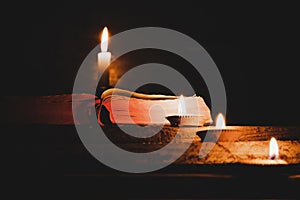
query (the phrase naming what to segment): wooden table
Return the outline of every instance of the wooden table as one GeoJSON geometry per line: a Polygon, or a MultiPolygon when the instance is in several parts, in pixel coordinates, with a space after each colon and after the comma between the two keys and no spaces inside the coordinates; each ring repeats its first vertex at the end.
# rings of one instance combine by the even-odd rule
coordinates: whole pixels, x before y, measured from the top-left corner
{"type": "MultiPolygon", "coordinates": [[[[226,130],[222,132],[217,143],[209,154],[205,158],[199,159],[198,155],[206,133],[204,128],[187,128],[182,134],[179,142],[193,142],[189,149],[176,162],[165,168],[154,172],[143,174],[130,174],[116,171],[102,164],[93,157],[85,148],[78,136],[74,124],[71,120],[70,106],[71,100],[64,95],[64,103],[60,102],[61,97],[42,97],[44,103],[40,102],[41,97],[27,97],[26,108],[19,109],[21,113],[14,111],[14,115],[9,115],[1,126],[1,133],[4,137],[4,146],[9,158],[10,170],[7,183],[18,188],[18,192],[11,193],[11,195],[30,196],[40,198],[44,195],[53,197],[80,198],[98,197],[103,198],[118,198],[159,199],[176,198],[180,199],[203,198],[295,198],[299,197],[300,179],[300,127],[262,126],[233,126],[235,130],[226,130]],[[268,142],[271,137],[277,137],[282,158],[288,161],[289,165],[283,166],[258,166],[241,164],[240,160],[266,157],[268,142]],[[58,104],[64,104],[65,110],[50,111],[50,118],[47,114],[47,109],[62,108],[58,104]],[[30,105],[38,105],[43,107],[33,106],[31,112],[30,105]],[[27,118],[22,121],[21,117],[27,118]]],[[[137,140],[123,134],[119,134],[116,127],[112,126],[103,128],[109,138],[121,147],[129,150],[132,148],[144,150],[153,150],[161,147],[170,141],[176,133],[176,127],[166,127],[154,137],[141,140],[137,140]]],[[[3,100],[2,105],[7,110],[14,108],[22,108],[21,104],[16,105],[6,102],[22,103],[22,97],[10,97],[3,100]]],[[[93,102],[92,98],[82,98],[82,103],[88,103],[93,102]]],[[[151,132],[151,126],[146,130],[151,132]]]]}

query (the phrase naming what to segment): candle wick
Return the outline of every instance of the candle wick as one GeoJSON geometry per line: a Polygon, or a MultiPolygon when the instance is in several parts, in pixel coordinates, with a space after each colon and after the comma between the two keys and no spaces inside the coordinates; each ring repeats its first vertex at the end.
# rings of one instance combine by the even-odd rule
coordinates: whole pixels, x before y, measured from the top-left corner
{"type": "Polygon", "coordinates": [[[270,160],[274,160],[279,159],[277,158],[279,157],[274,154],[270,156],[269,157],[270,160]]]}
{"type": "Polygon", "coordinates": [[[275,160],[275,155],[274,155],[270,157],[271,160],[275,160]]]}

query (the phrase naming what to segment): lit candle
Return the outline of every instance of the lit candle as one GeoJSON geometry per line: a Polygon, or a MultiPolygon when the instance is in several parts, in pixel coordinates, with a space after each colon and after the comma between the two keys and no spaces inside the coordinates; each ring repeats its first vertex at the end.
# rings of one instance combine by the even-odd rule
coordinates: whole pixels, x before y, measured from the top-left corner
{"type": "Polygon", "coordinates": [[[166,116],[166,119],[170,122],[171,126],[183,126],[198,127],[203,126],[204,123],[205,115],[204,115],[200,113],[195,113],[195,111],[191,111],[191,105],[189,109],[188,110],[189,105],[186,102],[186,100],[191,103],[192,102],[195,103],[195,101],[193,102],[193,97],[184,97],[183,95],[179,95],[181,96],[178,99],[178,114],[174,115],[170,115],[166,116]]]}
{"type": "MultiPolygon", "coordinates": [[[[106,67],[110,65],[111,59],[111,54],[112,53],[108,52],[108,31],[107,27],[105,27],[102,32],[101,38],[101,42],[100,49],[101,47],[101,52],[98,53],[98,66],[100,71],[104,71],[106,68],[106,67]]],[[[107,76],[104,78],[107,79],[106,81],[105,79],[106,84],[108,85],[108,74],[103,74],[103,76],[107,76]]]]}
{"type": "Polygon", "coordinates": [[[209,130],[212,131],[220,132],[220,131],[224,132],[237,131],[235,132],[240,131],[234,126],[228,126],[226,125],[226,121],[225,117],[222,113],[218,113],[217,117],[215,119],[215,126],[212,125],[210,126],[201,127],[199,128],[199,132],[204,132],[209,130]]]}
{"type": "Polygon", "coordinates": [[[226,127],[225,117],[224,117],[222,113],[219,113],[216,118],[216,129],[225,129],[226,127]]]}
{"type": "Polygon", "coordinates": [[[241,162],[247,164],[262,165],[286,165],[288,164],[286,161],[279,158],[279,149],[278,144],[275,138],[273,137],[272,137],[269,144],[269,154],[268,159],[256,159],[243,161],[241,162]]]}

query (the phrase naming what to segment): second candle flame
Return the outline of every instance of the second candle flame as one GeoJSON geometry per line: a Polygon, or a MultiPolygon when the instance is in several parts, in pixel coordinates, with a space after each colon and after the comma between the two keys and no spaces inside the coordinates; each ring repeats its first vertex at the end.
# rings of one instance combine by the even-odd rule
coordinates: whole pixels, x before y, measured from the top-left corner
{"type": "Polygon", "coordinates": [[[224,117],[222,113],[219,113],[216,118],[216,128],[218,129],[222,129],[226,128],[225,118],[224,117]]]}
{"type": "Polygon", "coordinates": [[[178,109],[179,115],[184,116],[182,115],[186,115],[187,111],[186,113],[186,108],[185,101],[183,95],[180,95],[179,100],[178,109]]]}
{"type": "Polygon", "coordinates": [[[108,31],[107,27],[105,27],[102,32],[101,39],[101,51],[103,52],[107,52],[108,48],[108,31]]]}
{"type": "Polygon", "coordinates": [[[279,157],[279,149],[278,144],[275,138],[273,136],[270,141],[269,148],[269,159],[278,159],[279,157]]]}

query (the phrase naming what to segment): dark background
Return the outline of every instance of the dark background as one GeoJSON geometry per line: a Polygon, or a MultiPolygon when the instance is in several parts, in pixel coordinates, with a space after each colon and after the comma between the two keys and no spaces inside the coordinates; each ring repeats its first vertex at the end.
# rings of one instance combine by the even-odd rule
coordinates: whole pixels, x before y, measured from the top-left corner
{"type": "MultiPolygon", "coordinates": [[[[71,93],[77,71],[87,54],[99,43],[98,36],[103,27],[107,25],[112,35],[134,28],[152,26],[169,28],[182,32],[199,42],[208,52],[218,67],[225,83],[228,103],[227,122],[231,124],[272,125],[299,125],[300,98],[298,94],[299,78],[298,72],[299,64],[299,6],[295,3],[254,3],[250,0],[246,3],[228,2],[222,4],[186,1],[166,3],[162,1],[140,1],[119,3],[115,1],[79,2],[59,3],[40,1],[34,2],[26,1],[20,2],[12,1],[8,3],[1,2],[0,22],[1,28],[1,60],[0,87],[2,95],[25,96],[67,94],[71,93]]],[[[299,184],[292,182],[288,186],[286,177],[277,179],[273,176],[279,173],[276,168],[268,172],[269,168],[263,169],[259,175],[254,168],[233,168],[225,165],[209,167],[208,171],[245,175],[255,182],[249,188],[247,179],[241,179],[221,181],[200,178],[192,179],[188,177],[169,179],[163,176],[158,179],[130,179],[110,176],[97,178],[97,176],[65,177],[64,174],[76,173],[85,174],[92,172],[110,173],[112,169],[107,169],[84,148],[77,134],[74,126],[48,125],[30,125],[12,126],[10,125],[1,125],[4,158],[9,158],[1,164],[6,167],[3,171],[8,178],[4,180],[5,186],[10,186],[10,190],[4,189],[10,197],[15,195],[21,197],[28,195],[42,199],[54,196],[56,200],[60,191],[68,199],[75,197],[82,192],[85,200],[87,194],[96,194],[97,198],[103,199],[102,192],[126,198],[125,194],[135,196],[136,190],[140,192],[136,197],[152,195],[162,197],[170,195],[179,198],[176,194],[183,194],[182,198],[197,197],[240,197],[279,198],[276,196],[291,197],[298,196],[297,189],[299,184]]],[[[143,63],[143,58],[147,61],[162,61],[179,69],[182,63],[187,70],[186,63],[175,56],[162,51],[150,52],[143,51],[123,59],[128,66],[143,63]]],[[[209,104],[206,87],[199,83],[196,94],[203,96],[209,104]]],[[[289,166],[283,169],[286,175],[299,166],[289,166]]],[[[183,70],[183,74],[195,81],[195,74],[183,70]]],[[[191,166],[198,174],[202,169],[191,166]]],[[[18,102],[22,105],[22,96],[18,102]]],[[[19,115],[15,111],[10,115],[19,115]]],[[[151,87],[147,89],[159,91],[151,87]]],[[[187,171],[192,168],[182,170],[187,171]]]]}
{"type": "Polygon", "coordinates": [[[173,2],[162,4],[162,1],[113,2],[105,3],[101,1],[90,3],[85,1],[55,4],[42,2],[32,3],[27,1],[23,3],[14,2],[3,6],[4,10],[1,15],[2,36],[1,47],[4,52],[1,77],[1,90],[3,95],[49,95],[71,93],[76,73],[86,55],[98,44],[98,35],[104,26],[108,26],[112,35],[133,28],[151,26],[170,28],[181,32],[193,38],[203,46],[214,60],[220,71],[225,84],[228,102],[228,109],[227,118],[229,124],[276,125],[300,125],[298,114],[300,110],[298,93],[299,79],[298,71],[299,65],[299,15],[298,6],[287,3],[236,3],[208,4],[201,2],[196,3],[185,1],[178,3],[173,2]]]}

